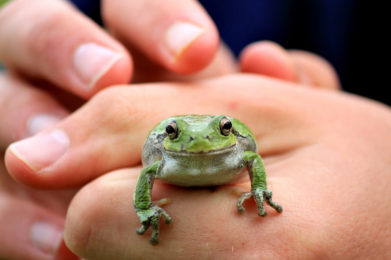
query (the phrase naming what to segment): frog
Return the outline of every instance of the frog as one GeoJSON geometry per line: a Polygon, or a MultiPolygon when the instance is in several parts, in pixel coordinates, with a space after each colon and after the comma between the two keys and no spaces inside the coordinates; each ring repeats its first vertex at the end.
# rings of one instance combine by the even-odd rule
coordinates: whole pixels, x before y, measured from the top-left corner
{"type": "Polygon", "coordinates": [[[262,217],[267,215],[264,205],[264,201],[278,212],[282,213],[282,206],[272,200],[272,191],[267,189],[266,173],[263,161],[257,150],[257,144],[254,135],[246,125],[237,119],[224,115],[193,115],[173,116],[163,120],[152,129],[145,140],[142,151],[142,160],[143,168],[138,178],[133,197],[133,205],[142,226],[136,229],[136,234],[143,235],[147,229],[152,225],[152,233],[150,239],[152,245],[158,244],[160,220],[162,216],[166,224],[172,224],[172,218],[164,209],[152,201],[152,188],[155,179],[159,179],[170,184],[185,187],[214,187],[235,182],[247,169],[251,182],[251,191],[243,193],[238,200],[236,206],[239,213],[243,213],[245,209],[243,205],[244,201],[253,197],[257,207],[258,215],[262,217]]]}

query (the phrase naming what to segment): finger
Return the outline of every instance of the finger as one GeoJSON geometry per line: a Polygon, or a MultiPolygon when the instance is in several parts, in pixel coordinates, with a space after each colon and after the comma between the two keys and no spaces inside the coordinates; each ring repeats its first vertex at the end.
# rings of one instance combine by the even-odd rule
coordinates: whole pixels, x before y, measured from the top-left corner
{"type": "MultiPolygon", "coordinates": [[[[150,259],[188,259],[195,255],[199,258],[228,259],[233,255],[238,259],[248,259],[250,255],[258,259],[267,255],[271,259],[275,259],[279,253],[295,243],[289,243],[290,237],[287,231],[294,233],[295,226],[286,230],[289,219],[289,212],[295,210],[289,209],[285,216],[279,216],[268,208],[269,214],[268,219],[262,219],[257,216],[256,206],[249,207],[245,214],[237,215],[235,204],[238,197],[233,194],[233,186],[220,187],[212,192],[206,189],[183,189],[173,186],[155,182],[154,187],[154,200],[161,198],[169,198],[173,202],[163,207],[173,218],[173,226],[168,226],[161,221],[160,228],[160,241],[158,246],[150,246],[149,239],[151,232],[150,228],[144,235],[136,235],[136,229],[141,225],[131,204],[131,199],[137,180],[139,169],[117,171],[107,174],[88,185],[76,195],[68,210],[66,226],[64,236],[67,246],[75,253],[82,257],[89,259],[100,257],[104,259],[137,259],[141,258],[150,259]],[[184,248],[178,252],[169,248],[184,248]],[[260,236],[264,242],[259,244],[260,236]],[[79,221],[82,215],[84,221],[79,221]]],[[[273,187],[278,190],[279,184],[271,178],[269,180],[273,187]]],[[[275,199],[282,203],[286,202],[284,197],[276,194],[275,199]]],[[[250,189],[250,185],[245,184],[246,189],[250,189]]]]}
{"type": "Polygon", "coordinates": [[[0,74],[0,105],[1,109],[0,118],[0,148],[3,150],[11,143],[35,134],[57,123],[68,114],[67,110],[58,103],[54,98],[43,91],[18,79],[10,74],[6,75],[0,74]]]}
{"type": "Polygon", "coordinates": [[[339,90],[341,88],[338,76],[336,72],[330,63],[323,58],[317,55],[308,52],[296,50],[290,50],[289,53],[293,60],[297,68],[298,73],[300,78],[300,82],[304,84],[318,86],[324,88],[335,90],[339,90]]]}
{"type": "Polygon", "coordinates": [[[124,48],[101,29],[64,1],[38,0],[32,6],[27,0],[11,1],[0,11],[0,58],[7,67],[31,76],[48,80],[54,84],[85,98],[89,97],[101,89],[109,85],[128,82],[131,75],[132,66],[130,57],[124,48]],[[27,23],[24,21],[32,21],[27,23]]]}
{"type": "Polygon", "coordinates": [[[192,73],[200,70],[210,63],[218,49],[218,33],[211,19],[197,1],[187,0],[173,0],[165,1],[163,6],[159,1],[146,0],[144,1],[127,1],[118,0],[114,1],[103,1],[103,12],[104,20],[112,32],[121,39],[135,46],[148,56],[150,59],[172,71],[179,73],[192,73]]]}
{"type": "Polygon", "coordinates": [[[168,82],[189,82],[226,75],[238,73],[237,62],[233,54],[229,48],[223,44],[220,44],[220,47],[212,61],[202,70],[198,72],[190,74],[180,74],[170,71],[147,58],[139,51],[132,49],[131,51],[134,62],[137,65],[134,70],[134,76],[131,82],[135,83],[168,82]]]}
{"type": "Polygon", "coordinates": [[[330,64],[322,58],[316,55],[302,51],[287,51],[277,44],[272,42],[265,41],[252,44],[245,48],[240,57],[240,63],[241,71],[246,72],[259,74],[306,85],[310,85],[322,88],[333,89],[339,89],[340,86],[337,74],[330,64]]]}
{"type": "Polygon", "coordinates": [[[262,154],[277,154],[316,140],[319,134],[309,135],[309,131],[313,131],[310,122],[317,118],[315,110],[308,111],[308,105],[311,106],[313,93],[309,91],[301,97],[306,97],[306,103],[296,97],[298,89],[287,84],[256,76],[231,76],[207,81],[195,86],[166,84],[134,85],[130,88],[122,87],[106,89],[94,97],[88,104],[54,127],[32,137],[10,145],[6,153],[6,162],[9,172],[17,179],[29,185],[41,187],[65,187],[83,184],[101,174],[113,169],[134,165],[140,162],[141,149],[147,134],[153,126],[166,117],[178,114],[225,114],[237,117],[249,126],[257,137],[262,154]],[[285,109],[280,109],[283,103],[285,109]]]}
{"type": "Polygon", "coordinates": [[[309,222],[307,226],[303,226],[303,221],[311,219],[310,215],[298,214],[303,208],[307,214],[304,204],[309,199],[300,200],[292,198],[292,193],[284,192],[285,185],[283,181],[290,182],[286,178],[270,177],[268,182],[275,192],[274,199],[284,205],[289,205],[288,209],[280,215],[270,208],[266,208],[269,213],[267,218],[258,217],[255,203],[248,202],[246,213],[238,215],[235,206],[238,196],[234,196],[234,189],[240,189],[244,192],[250,189],[249,181],[245,184],[236,186],[221,186],[212,192],[206,189],[186,189],[155,182],[154,187],[154,199],[169,198],[173,202],[163,207],[173,217],[173,226],[168,226],[160,222],[160,241],[158,246],[151,246],[148,241],[151,234],[151,229],[141,236],[136,234],[136,230],[140,225],[138,218],[130,202],[140,169],[133,169],[113,172],[101,177],[85,187],[77,194],[69,207],[64,237],[69,248],[81,257],[94,259],[98,256],[107,259],[136,259],[140,258],[153,259],[187,259],[195,255],[200,258],[229,259],[233,254],[235,259],[264,258],[276,259],[281,258],[289,258],[293,252],[306,252],[306,249],[322,244],[319,240],[306,241],[300,236],[294,236],[298,232],[304,235],[313,222],[309,222]],[[184,250],[173,251],[169,248],[180,248],[184,250]],[[301,243],[292,243],[298,238],[301,243]],[[82,215],[84,221],[78,221],[82,215]],[[263,243],[259,243],[259,239],[263,239],[263,243]],[[117,221],[107,221],[113,219],[117,221]]]}
{"type": "Polygon", "coordinates": [[[273,42],[265,41],[251,44],[244,49],[240,56],[240,69],[244,72],[260,74],[264,75],[293,82],[297,82],[299,79],[297,74],[295,70],[295,66],[287,51],[277,44],[273,42]]]}
{"type": "Polygon", "coordinates": [[[51,259],[63,259],[63,256],[68,256],[68,259],[78,259],[64,246],[63,241],[64,218],[53,213],[37,205],[19,198],[14,198],[3,194],[0,197],[0,218],[2,222],[0,226],[0,256],[9,259],[38,259],[42,260],[51,259]]]}

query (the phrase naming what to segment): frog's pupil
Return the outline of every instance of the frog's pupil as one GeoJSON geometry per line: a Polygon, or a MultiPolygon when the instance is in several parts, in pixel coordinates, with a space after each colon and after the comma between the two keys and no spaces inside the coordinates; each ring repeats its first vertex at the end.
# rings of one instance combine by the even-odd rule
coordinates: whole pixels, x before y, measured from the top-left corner
{"type": "Polygon", "coordinates": [[[228,121],[224,123],[223,128],[227,130],[231,129],[232,125],[233,124],[229,121],[228,121]]]}
{"type": "Polygon", "coordinates": [[[167,125],[166,128],[166,132],[169,134],[171,134],[175,132],[175,130],[171,125],[167,125]]]}

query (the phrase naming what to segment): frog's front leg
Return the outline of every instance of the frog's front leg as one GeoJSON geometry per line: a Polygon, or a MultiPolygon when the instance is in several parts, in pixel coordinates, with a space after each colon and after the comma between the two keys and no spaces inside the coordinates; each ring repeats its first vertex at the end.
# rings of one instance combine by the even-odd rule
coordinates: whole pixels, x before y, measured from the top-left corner
{"type": "Polygon", "coordinates": [[[160,219],[163,215],[166,224],[171,224],[171,217],[161,208],[152,204],[152,188],[155,175],[160,165],[160,161],[158,161],[146,167],[142,170],[137,182],[136,189],[134,193],[134,207],[142,225],[141,227],[136,230],[137,234],[143,234],[152,224],[152,235],[150,239],[151,244],[157,244],[159,239],[159,231],[160,219]]]}
{"type": "Polygon", "coordinates": [[[258,211],[258,216],[266,216],[267,214],[264,208],[264,200],[279,213],[282,212],[282,207],[278,204],[272,201],[272,192],[267,189],[266,175],[263,163],[261,157],[257,153],[250,151],[245,151],[243,154],[243,159],[247,166],[249,173],[251,181],[251,192],[246,193],[242,194],[241,198],[238,200],[237,207],[240,213],[244,211],[243,202],[253,196],[257,205],[258,211]]]}

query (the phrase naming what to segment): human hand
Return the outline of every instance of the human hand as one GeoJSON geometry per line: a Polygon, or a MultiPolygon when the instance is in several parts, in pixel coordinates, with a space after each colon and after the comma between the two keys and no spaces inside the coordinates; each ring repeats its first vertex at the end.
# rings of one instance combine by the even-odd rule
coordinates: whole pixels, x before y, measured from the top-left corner
{"type": "Polygon", "coordinates": [[[185,76],[174,76],[178,73],[194,73],[204,68],[211,63],[205,71],[191,77],[200,77],[227,73],[233,71],[233,60],[226,49],[222,48],[218,51],[219,42],[217,30],[207,14],[196,1],[169,1],[163,6],[159,3],[144,1],[109,1],[103,2],[104,21],[111,34],[99,27],[64,1],[42,0],[32,2],[25,0],[17,0],[8,3],[0,9],[0,59],[14,77],[28,82],[34,90],[15,88],[12,84],[1,88],[1,98],[7,101],[7,106],[2,110],[3,114],[17,114],[10,123],[18,129],[11,129],[18,134],[14,134],[9,141],[15,141],[34,134],[63,118],[71,111],[100,90],[114,84],[128,83],[132,75],[138,81],[185,79],[185,76]],[[183,37],[183,30],[190,32],[184,35],[190,38],[183,37]],[[135,62],[137,72],[134,71],[133,62],[135,62]],[[144,13],[141,20],[138,13],[144,13]],[[216,59],[211,62],[217,52],[216,59]],[[23,100],[19,97],[22,92],[23,100]]]}
{"type": "MultiPolygon", "coordinates": [[[[101,89],[113,84],[128,83],[133,73],[137,81],[153,79],[186,79],[175,74],[195,72],[208,65],[215,53],[218,45],[217,32],[209,18],[196,2],[188,1],[188,5],[182,5],[183,1],[174,9],[164,9],[159,5],[141,6],[141,1],[127,1],[129,10],[122,9],[123,1],[109,1],[104,10],[107,26],[125,41],[121,43],[70,6],[64,1],[41,0],[32,2],[30,1],[16,0],[6,4],[0,11],[0,60],[7,66],[9,73],[0,75],[0,106],[2,112],[0,118],[0,150],[1,156],[8,144],[35,134],[57,122],[101,89]],[[193,40],[182,39],[183,49],[169,37],[178,37],[174,31],[190,25],[183,23],[173,27],[176,18],[197,23],[204,30],[193,40]],[[127,48],[131,45],[137,66],[137,74],[133,70],[132,60],[127,48]],[[145,24],[139,22],[139,15],[131,15],[132,11],[144,13],[143,17],[145,24]],[[158,32],[165,29],[170,36],[163,38],[164,32],[158,32]],[[138,46],[148,41],[148,46],[138,46]],[[151,45],[151,42],[157,43],[160,39],[160,44],[151,45]],[[147,69],[149,73],[144,72],[140,67],[147,69]],[[164,44],[171,49],[165,51],[164,44]],[[120,21],[116,20],[122,12],[120,21]],[[128,35],[120,34],[124,30],[128,35]],[[160,27],[153,29],[157,23],[160,27]],[[136,39],[132,33],[138,34],[136,39]],[[142,51],[134,51],[137,47],[142,51]],[[122,17],[128,18],[128,23],[122,17]],[[129,29],[129,23],[134,26],[129,29]]],[[[57,258],[71,259],[64,246],[60,246],[67,203],[62,200],[63,191],[45,193],[29,189],[9,179],[3,166],[3,159],[1,159],[0,186],[1,203],[0,258],[15,259],[51,259],[55,253],[57,258]],[[48,207],[44,202],[48,200],[52,202],[48,207]],[[47,227],[46,231],[35,227],[47,227]],[[47,225],[34,225],[47,222],[47,225]],[[41,237],[37,233],[45,232],[41,237]],[[50,197],[44,200],[45,195],[50,197]],[[40,194],[37,199],[36,193],[40,194]]],[[[205,71],[192,77],[201,77],[229,72],[233,67],[231,57],[226,49],[220,48],[215,59],[205,71]]]]}
{"type": "MultiPolygon", "coordinates": [[[[3,59],[11,71],[18,72],[0,78],[1,94],[0,103],[3,107],[0,128],[0,144],[2,149],[12,142],[34,134],[55,123],[65,116],[83,101],[67,93],[84,98],[89,98],[97,91],[111,84],[127,81],[132,68],[131,62],[127,64],[128,53],[119,43],[112,39],[73,10],[65,5],[61,6],[55,2],[36,1],[34,6],[20,4],[24,1],[13,1],[14,9],[7,10],[18,10],[23,7],[23,16],[3,15],[2,26],[4,39],[11,39],[3,44],[4,55],[3,59]],[[72,30],[73,40],[77,41],[78,37],[84,39],[90,37],[116,49],[123,56],[110,68],[102,74],[100,79],[92,78],[93,83],[88,83],[91,89],[78,85],[75,79],[75,73],[71,67],[69,42],[63,39],[72,30]],[[26,30],[20,30],[19,26],[26,26],[26,23],[18,23],[19,19],[36,21],[36,27],[30,25],[26,30]],[[46,33],[51,29],[44,26],[50,24],[53,19],[57,21],[54,26],[58,29],[58,34],[52,35],[46,33]],[[78,30],[70,28],[69,19],[76,23],[78,30]],[[37,78],[51,82],[42,84],[37,78]],[[49,12],[54,10],[56,15],[49,12]],[[51,55],[55,53],[61,56],[51,55]]],[[[57,257],[61,257],[67,254],[66,249],[62,246],[57,250],[61,241],[60,235],[62,231],[67,202],[62,199],[63,191],[53,192],[32,191],[9,180],[3,173],[4,179],[1,192],[3,196],[2,212],[8,216],[0,218],[9,224],[0,232],[6,241],[0,249],[0,256],[14,258],[33,258],[40,259],[51,258],[52,251],[57,251],[57,257]],[[45,244],[41,242],[32,242],[39,247],[30,246],[32,241],[20,238],[28,238],[33,227],[37,220],[47,223],[54,229],[56,237],[45,244]],[[50,196],[51,205],[42,211],[41,201],[44,196],[50,196]],[[25,206],[31,209],[30,214],[25,214],[19,218],[14,216],[15,211],[26,210],[25,206]],[[51,207],[57,200],[57,206],[62,210],[57,212],[51,207]],[[37,201],[35,193],[42,194],[37,201]],[[20,198],[14,194],[26,194],[20,198]],[[19,242],[10,244],[9,239],[19,242]],[[13,237],[17,233],[21,237],[13,237]],[[10,189],[16,192],[9,193],[10,189]],[[36,249],[41,247],[41,251],[36,249]]],[[[134,51],[133,54],[137,64],[150,72],[146,74],[142,69],[136,69],[136,81],[167,79],[186,79],[168,72],[144,58],[142,54],[134,51]]],[[[231,72],[234,68],[228,54],[222,48],[217,57],[206,71],[192,77],[202,77],[231,72]]],[[[72,191],[66,196],[71,197],[72,191]]]]}
{"type": "Polygon", "coordinates": [[[173,202],[163,208],[173,217],[172,227],[162,226],[161,243],[155,248],[148,243],[148,236],[136,236],[135,229],[140,225],[131,204],[132,195],[140,168],[129,168],[108,173],[83,187],[74,199],[68,211],[65,235],[66,244],[81,257],[110,259],[149,258],[185,259],[195,255],[200,258],[283,258],[317,258],[321,257],[360,258],[389,257],[390,238],[386,231],[390,230],[391,204],[389,198],[391,144],[388,139],[391,128],[391,113],[389,108],[375,102],[347,94],[308,88],[300,88],[295,85],[258,76],[235,75],[189,84],[150,84],[128,87],[116,87],[105,90],[92,99],[88,104],[57,126],[25,142],[23,146],[13,146],[7,153],[6,160],[8,168],[15,178],[27,184],[42,187],[67,187],[83,184],[109,170],[139,164],[142,142],[152,126],[165,117],[175,114],[227,114],[241,120],[253,130],[265,162],[269,185],[275,198],[285,209],[279,216],[269,209],[269,218],[258,218],[254,204],[246,205],[247,211],[242,215],[236,214],[234,190],[249,191],[249,179],[235,185],[221,186],[212,192],[206,189],[186,189],[155,182],[153,200],[168,196],[173,202]],[[47,153],[38,151],[33,157],[26,146],[40,143],[48,139],[53,131],[63,131],[69,138],[68,145],[59,158],[49,166],[40,164],[47,153]],[[77,127],[80,131],[73,131],[77,127]]]}

